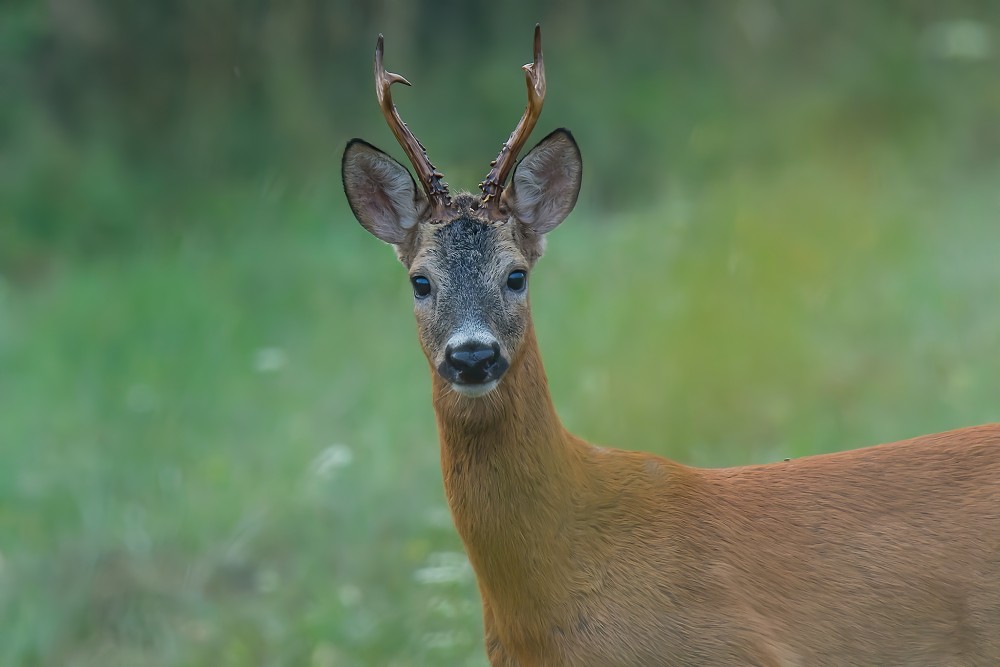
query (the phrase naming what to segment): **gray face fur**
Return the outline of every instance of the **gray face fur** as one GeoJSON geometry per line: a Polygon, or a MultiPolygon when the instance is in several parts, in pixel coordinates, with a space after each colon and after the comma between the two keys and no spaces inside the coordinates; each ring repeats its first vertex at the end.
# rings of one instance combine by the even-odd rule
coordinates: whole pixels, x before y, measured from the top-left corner
{"type": "Polygon", "coordinates": [[[430,211],[423,193],[418,191],[407,170],[387,155],[358,139],[348,144],[343,161],[343,178],[348,199],[359,222],[377,237],[393,245],[411,278],[424,277],[431,283],[427,296],[414,296],[414,307],[421,344],[432,366],[457,392],[473,397],[488,393],[498,385],[504,372],[517,355],[530,320],[527,291],[509,288],[508,278],[514,270],[529,273],[544,248],[544,235],[560,223],[573,208],[580,188],[582,165],[578,149],[569,131],[556,130],[530,151],[516,168],[501,201],[506,219],[492,220],[478,210],[479,197],[463,193],[454,198],[445,221],[427,221],[430,211]],[[472,375],[462,372],[455,359],[463,349],[487,356],[472,375]]]}

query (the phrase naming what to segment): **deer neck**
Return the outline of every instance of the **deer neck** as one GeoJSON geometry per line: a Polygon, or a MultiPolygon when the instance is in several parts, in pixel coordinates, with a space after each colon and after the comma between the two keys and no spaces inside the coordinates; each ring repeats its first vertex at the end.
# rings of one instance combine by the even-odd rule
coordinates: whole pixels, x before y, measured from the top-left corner
{"type": "Polygon", "coordinates": [[[484,594],[496,606],[510,604],[518,613],[543,612],[545,605],[555,602],[559,591],[567,590],[559,581],[567,575],[556,565],[567,562],[571,554],[565,530],[573,512],[574,491],[581,477],[581,445],[565,431],[552,405],[533,327],[529,324],[521,349],[499,386],[488,396],[472,399],[458,395],[434,373],[434,402],[441,444],[441,459],[445,489],[456,527],[462,538],[484,594]]]}

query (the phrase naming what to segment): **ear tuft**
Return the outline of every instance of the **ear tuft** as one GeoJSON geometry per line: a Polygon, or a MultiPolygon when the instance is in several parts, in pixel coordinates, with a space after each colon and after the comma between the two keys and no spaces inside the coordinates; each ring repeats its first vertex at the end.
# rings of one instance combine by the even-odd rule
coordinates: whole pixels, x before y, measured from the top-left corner
{"type": "Polygon", "coordinates": [[[539,235],[549,232],[561,223],[573,209],[578,197],[582,180],[582,160],[579,149],[572,135],[568,130],[561,128],[551,133],[539,142],[516,166],[509,186],[504,192],[504,202],[518,220],[539,235]]]}
{"type": "Polygon", "coordinates": [[[390,244],[402,244],[408,237],[409,231],[416,225],[424,208],[425,200],[418,192],[413,178],[404,166],[382,151],[360,139],[353,139],[346,146],[342,161],[342,175],[345,192],[352,211],[363,227],[380,239],[390,244]]]}

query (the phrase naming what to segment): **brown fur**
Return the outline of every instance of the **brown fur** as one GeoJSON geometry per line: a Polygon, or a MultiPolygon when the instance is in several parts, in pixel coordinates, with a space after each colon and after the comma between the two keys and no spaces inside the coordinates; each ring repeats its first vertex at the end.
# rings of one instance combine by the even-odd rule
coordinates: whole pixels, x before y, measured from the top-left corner
{"type": "Polygon", "coordinates": [[[775,665],[1000,665],[1000,425],[982,426],[870,448],[767,465],[717,470],[694,469],[648,454],[595,447],[566,432],[554,412],[533,330],[529,329],[523,345],[500,387],[482,400],[460,397],[434,374],[434,405],[440,432],[442,469],[449,505],[480,583],[490,663],[498,666],[775,665]]]}

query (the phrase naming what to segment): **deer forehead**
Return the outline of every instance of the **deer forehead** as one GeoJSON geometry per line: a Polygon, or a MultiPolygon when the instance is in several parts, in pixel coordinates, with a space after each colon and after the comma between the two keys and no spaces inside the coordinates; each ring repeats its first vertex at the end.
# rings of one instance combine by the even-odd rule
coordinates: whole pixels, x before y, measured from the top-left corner
{"type": "Polygon", "coordinates": [[[470,285],[479,283],[484,279],[498,278],[516,264],[526,264],[525,258],[517,242],[514,232],[515,225],[510,223],[485,221],[477,218],[463,216],[443,223],[422,225],[420,231],[412,267],[434,272],[440,279],[460,285],[465,284],[470,285]]]}

